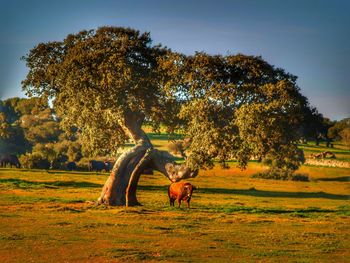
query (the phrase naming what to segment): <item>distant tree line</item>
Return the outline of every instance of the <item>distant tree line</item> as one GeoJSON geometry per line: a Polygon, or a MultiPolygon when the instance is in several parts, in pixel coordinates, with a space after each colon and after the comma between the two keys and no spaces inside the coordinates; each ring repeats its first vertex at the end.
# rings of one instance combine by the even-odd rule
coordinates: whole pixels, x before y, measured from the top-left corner
{"type": "Polygon", "coordinates": [[[83,147],[83,144],[79,138],[79,132],[77,128],[72,129],[70,133],[64,132],[60,129],[60,120],[53,109],[49,106],[48,101],[42,98],[33,97],[28,99],[15,97],[6,100],[0,101],[0,154],[13,154],[20,156],[20,160],[23,167],[30,168],[51,168],[56,169],[63,168],[66,163],[84,161],[83,166],[87,167],[87,161],[83,159],[91,156],[88,150],[83,147]]]}
{"type": "Polygon", "coordinates": [[[349,147],[350,120],[350,118],[346,118],[339,121],[333,121],[319,113],[316,109],[311,107],[305,111],[304,122],[299,131],[301,139],[303,137],[303,142],[314,141],[317,146],[322,142],[326,143],[326,147],[333,147],[333,141],[341,141],[349,147]]]}

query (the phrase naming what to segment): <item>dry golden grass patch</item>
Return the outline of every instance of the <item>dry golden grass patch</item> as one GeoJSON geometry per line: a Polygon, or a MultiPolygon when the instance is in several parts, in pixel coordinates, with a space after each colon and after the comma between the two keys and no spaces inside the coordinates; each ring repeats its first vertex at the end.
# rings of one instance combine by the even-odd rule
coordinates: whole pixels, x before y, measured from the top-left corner
{"type": "Polygon", "coordinates": [[[0,169],[0,262],[160,262],[260,262],[345,262],[349,256],[349,179],[349,169],[303,166],[299,172],[309,174],[311,182],[277,181],[251,178],[251,175],[266,168],[257,163],[251,163],[245,172],[235,168],[223,170],[218,167],[207,171],[201,171],[199,176],[190,181],[200,188],[194,192],[191,209],[182,208],[173,208],[169,206],[166,192],[169,183],[165,177],[159,174],[142,176],[138,191],[139,200],[144,206],[128,208],[96,206],[93,201],[98,197],[107,174],[77,172],[69,173],[58,171],[33,171],[10,169],[0,169]]]}

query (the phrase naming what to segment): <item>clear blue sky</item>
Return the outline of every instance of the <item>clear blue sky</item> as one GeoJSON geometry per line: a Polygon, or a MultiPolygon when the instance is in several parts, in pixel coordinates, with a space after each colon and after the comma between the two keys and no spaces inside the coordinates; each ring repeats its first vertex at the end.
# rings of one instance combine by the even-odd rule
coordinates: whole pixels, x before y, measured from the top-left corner
{"type": "Polygon", "coordinates": [[[306,0],[275,1],[271,0],[224,0],[202,1],[130,0],[121,1],[115,0],[80,0],[40,1],[0,0],[0,99],[16,96],[25,96],[21,89],[21,80],[25,77],[26,69],[24,62],[19,59],[40,42],[62,40],[67,34],[77,32],[83,29],[92,29],[106,25],[133,27],[142,31],[150,31],[155,44],[161,43],[176,51],[191,55],[196,51],[203,51],[213,54],[233,54],[240,53],[252,55],[260,55],[270,63],[298,76],[298,85],[314,106],[327,117],[338,120],[350,116],[350,86],[348,80],[350,73],[350,1],[330,0],[326,1],[306,0]]]}

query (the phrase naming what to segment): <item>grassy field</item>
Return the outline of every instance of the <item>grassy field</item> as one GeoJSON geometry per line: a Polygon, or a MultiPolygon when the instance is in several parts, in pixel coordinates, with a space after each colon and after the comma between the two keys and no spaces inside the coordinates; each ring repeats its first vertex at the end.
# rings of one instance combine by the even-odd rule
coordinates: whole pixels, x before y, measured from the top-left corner
{"type": "Polygon", "coordinates": [[[350,151],[344,145],[339,143],[340,142],[334,143],[334,148],[327,148],[324,143],[323,143],[318,146],[313,142],[309,142],[308,144],[302,144],[298,146],[303,150],[307,159],[311,154],[315,153],[319,153],[327,151],[330,151],[336,155],[336,159],[342,161],[346,161],[350,162],[350,151]]]}
{"type": "MultiPolygon", "coordinates": [[[[191,209],[169,207],[167,195],[168,180],[161,174],[142,176],[138,192],[139,200],[144,206],[133,208],[96,206],[95,202],[108,175],[104,173],[75,172],[16,169],[0,169],[0,262],[132,262],[136,261],[155,262],[310,262],[349,262],[350,254],[350,169],[303,165],[298,173],[309,175],[310,182],[277,181],[252,178],[252,174],[267,169],[257,162],[251,162],[247,170],[241,171],[231,162],[231,169],[223,170],[218,167],[207,171],[201,171],[198,177],[191,181],[200,189],[194,193],[191,209]]],[[[299,146],[304,150],[307,159],[312,153],[332,150],[340,161],[350,162],[350,151],[338,144],[332,149],[310,143],[299,146]]],[[[155,147],[167,151],[168,135],[148,132],[155,147]]]]}
{"type": "Polygon", "coordinates": [[[217,168],[207,171],[201,171],[200,175],[191,181],[201,189],[194,192],[191,209],[168,207],[167,188],[169,181],[161,174],[142,176],[138,190],[139,200],[144,206],[132,208],[96,206],[92,201],[96,200],[107,177],[105,173],[50,171],[15,169],[0,169],[0,262],[131,262],[136,261],[155,262],[159,261],[176,262],[349,262],[350,254],[350,202],[350,169],[304,166],[299,171],[310,176],[311,182],[277,181],[251,178],[252,174],[265,168],[257,163],[251,163],[245,172],[235,168],[224,170],[217,168]]]}

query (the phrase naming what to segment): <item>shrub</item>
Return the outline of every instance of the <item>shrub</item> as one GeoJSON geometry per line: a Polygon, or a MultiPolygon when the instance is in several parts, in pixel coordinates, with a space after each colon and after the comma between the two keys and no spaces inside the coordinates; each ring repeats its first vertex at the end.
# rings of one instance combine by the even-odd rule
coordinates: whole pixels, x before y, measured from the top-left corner
{"type": "Polygon", "coordinates": [[[77,170],[88,171],[89,161],[92,158],[81,158],[80,161],[76,162],[77,168],[77,170]]]}
{"type": "Polygon", "coordinates": [[[280,180],[288,180],[291,176],[291,174],[285,171],[274,169],[269,169],[269,170],[259,173],[253,175],[252,177],[255,178],[267,179],[280,180]]]}
{"type": "Polygon", "coordinates": [[[295,174],[294,176],[293,174],[291,180],[294,181],[301,181],[308,182],[309,180],[309,179],[308,175],[302,174],[295,174]]]}
{"type": "Polygon", "coordinates": [[[291,176],[293,172],[299,168],[299,166],[305,162],[305,158],[303,150],[298,149],[296,145],[293,145],[289,147],[281,147],[277,150],[274,150],[267,154],[263,159],[263,164],[270,166],[270,173],[275,174],[278,178],[279,174],[283,174],[282,177],[291,176]]]}
{"type": "Polygon", "coordinates": [[[36,169],[49,169],[50,167],[50,163],[44,156],[39,153],[27,153],[19,157],[21,165],[25,168],[31,169],[35,168],[36,169]]]}
{"type": "Polygon", "coordinates": [[[346,128],[340,132],[341,138],[342,138],[342,142],[348,147],[349,150],[350,148],[350,128],[346,128]]]}
{"type": "Polygon", "coordinates": [[[302,181],[309,181],[309,177],[307,175],[301,174],[293,174],[293,171],[279,170],[275,169],[271,169],[260,173],[255,174],[251,177],[255,178],[268,179],[279,180],[283,180],[302,181]]]}

